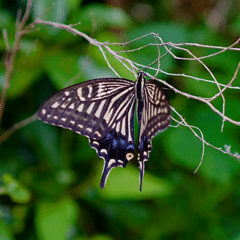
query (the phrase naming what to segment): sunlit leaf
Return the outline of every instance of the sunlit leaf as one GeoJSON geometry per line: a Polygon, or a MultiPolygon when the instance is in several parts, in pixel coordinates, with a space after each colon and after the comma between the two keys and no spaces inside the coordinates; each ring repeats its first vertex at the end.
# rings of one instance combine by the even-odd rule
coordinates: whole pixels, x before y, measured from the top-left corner
{"type": "MultiPolygon", "coordinates": [[[[146,171],[144,178],[143,189],[141,193],[139,190],[139,173],[138,169],[134,167],[129,164],[125,169],[119,168],[113,169],[110,174],[107,182],[105,188],[101,190],[99,189],[99,196],[104,199],[121,201],[122,200],[135,200],[152,199],[161,197],[165,197],[171,195],[173,188],[170,183],[164,180],[152,175],[146,171]]],[[[99,164],[99,170],[95,177],[94,182],[97,188],[99,188],[100,177],[101,175],[102,166],[99,164]]]]}
{"type": "Polygon", "coordinates": [[[55,239],[62,240],[73,239],[76,231],[76,223],[79,213],[79,209],[75,201],[69,197],[64,197],[64,198],[53,200],[40,200],[36,207],[36,211],[35,224],[39,239],[42,240],[51,240],[55,239]]]}

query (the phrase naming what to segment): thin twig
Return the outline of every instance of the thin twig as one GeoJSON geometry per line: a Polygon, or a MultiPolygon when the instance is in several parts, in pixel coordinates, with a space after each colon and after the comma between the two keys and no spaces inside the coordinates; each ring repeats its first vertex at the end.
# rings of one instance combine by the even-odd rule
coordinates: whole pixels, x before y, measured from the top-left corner
{"type": "MultiPolygon", "coordinates": [[[[40,19],[36,19],[33,24],[43,24],[50,25],[57,28],[62,29],[74,34],[74,35],[78,35],[85,38],[89,43],[98,47],[102,53],[109,66],[116,75],[118,75],[115,70],[110,64],[106,57],[105,53],[101,47],[99,46],[103,47],[111,54],[117,59],[119,60],[121,59],[126,61],[131,64],[131,61],[128,60],[115,52],[109,47],[108,48],[108,43],[103,42],[99,42],[95,39],[93,39],[87,35],[73,28],[69,25],[62,24],[48,21],[44,21],[40,19]]],[[[177,47],[178,49],[186,51],[198,61],[202,64],[209,73],[210,74],[219,90],[220,95],[222,96],[223,102],[223,113],[221,112],[217,109],[210,103],[208,99],[203,98],[192,95],[181,91],[175,88],[161,79],[157,79],[174,91],[188,98],[190,98],[203,102],[209,106],[213,111],[219,115],[226,121],[228,121],[236,125],[240,126],[240,121],[236,121],[226,116],[225,115],[225,108],[224,101],[225,103],[224,97],[221,93],[221,90],[220,85],[217,81],[215,77],[207,66],[200,60],[191,53],[188,49],[184,49],[179,47],[177,47]]],[[[182,59],[175,56],[167,47],[167,51],[176,59],[182,59]]],[[[169,43],[167,44],[162,42],[161,46],[164,46],[166,49],[166,46],[173,46],[173,45],[169,43]]],[[[151,34],[144,35],[149,36],[153,34],[151,33],[151,34]]],[[[137,39],[140,39],[144,37],[143,35],[143,37],[137,39]]],[[[139,68],[135,68],[136,70],[139,68]]],[[[156,35],[155,33],[154,36],[156,35]]],[[[128,41],[131,42],[133,41],[128,41]]]]}
{"type": "Polygon", "coordinates": [[[7,53],[9,53],[11,48],[10,47],[9,40],[8,39],[8,35],[6,29],[4,29],[2,30],[4,42],[6,49],[7,53]]]}
{"type": "MultiPolygon", "coordinates": [[[[23,34],[21,32],[23,29],[25,25],[27,20],[29,17],[31,8],[32,0],[28,0],[26,11],[23,18],[21,22],[18,22],[20,20],[17,20],[17,27],[17,31],[15,35],[15,40],[14,44],[13,49],[7,52],[6,58],[4,62],[5,68],[6,68],[5,77],[3,89],[1,93],[0,102],[0,125],[1,123],[2,117],[5,105],[7,90],[9,87],[11,79],[14,66],[15,60],[16,55],[20,48],[20,42],[22,38],[23,34]]],[[[9,48],[9,44],[7,44],[6,47],[7,50],[9,48]]]]}
{"type": "Polygon", "coordinates": [[[35,114],[28,118],[23,120],[23,121],[20,122],[15,124],[0,136],[0,146],[1,144],[1,143],[5,141],[17,130],[29,124],[30,123],[31,123],[37,119],[37,115],[35,112],[35,114]]]}
{"type": "MultiPolygon", "coordinates": [[[[236,158],[240,163],[240,158],[237,154],[233,154],[229,151],[223,151],[221,147],[219,148],[209,143],[205,140],[204,140],[202,132],[200,129],[194,126],[190,126],[185,120],[182,115],[181,115],[172,107],[171,106],[171,110],[177,114],[181,120],[181,122],[177,120],[172,117],[173,120],[178,123],[177,126],[170,126],[173,127],[178,127],[180,125],[187,127],[193,132],[194,136],[198,138],[202,143],[219,151],[232,157],[236,158]],[[193,128],[197,128],[199,132],[200,132],[202,137],[199,136],[193,129],[193,128]]],[[[202,162],[202,161],[204,154],[204,148],[203,148],[202,152],[202,156],[199,166],[202,162]]],[[[200,167],[198,166],[196,170],[195,169],[194,174],[199,168],[200,167]]]]}
{"type": "Polygon", "coordinates": [[[224,87],[220,92],[216,94],[212,97],[208,100],[211,101],[215,99],[222,93],[227,89],[229,89],[234,80],[237,78],[237,75],[239,71],[240,67],[240,61],[239,63],[235,72],[234,71],[234,75],[233,77],[229,82],[228,84],[224,86],[224,87]]]}
{"type": "Polygon", "coordinates": [[[32,4],[32,0],[28,0],[27,3],[27,4],[24,16],[23,17],[18,26],[18,31],[21,31],[24,27],[26,23],[29,18],[31,10],[32,4]]]}
{"type": "MultiPolygon", "coordinates": [[[[154,69],[157,74],[159,70],[162,73],[170,76],[183,77],[196,80],[197,81],[203,81],[207,83],[215,84],[218,88],[218,93],[208,99],[200,96],[196,96],[186,92],[184,92],[173,86],[164,80],[155,78],[156,79],[175,92],[189,98],[202,102],[207,105],[225,121],[228,121],[240,127],[240,121],[233,120],[225,115],[225,97],[223,94],[226,89],[234,89],[239,90],[240,86],[231,86],[236,77],[240,67],[240,63],[238,66],[232,79],[226,85],[219,83],[210,69],[201,61],[203,59],[215,56],[229,50],[234,51],[239,51],[240,49],[235,47],[240,42],[240,38],[228,47],[202,45],[197,43],[182,43],[178,44],[169,42],[165,43],[158,34],[150,33],[140,37],[124,43],[112,43],[100,42],[92,38],[86,34],[75,29],[73,24],[67,25],[59,23],[41,20],[39,17],[35,21],[20,31],[23,34],[29,32],[31,28],[34,29],[36,24],[41,24],[48,25],[70,32],[70,33],[84,38],[92,45],[98,47],[110,69],[113,71],[116,76],[120,76],[117,71],[108,59],[107,54],[111,54],[117,60],[123,64],[128,70],[134,73],[141,67],[147,67],[126,58],[119,54],[124,51],[115,52],[111,47],[113,45],[120,45],[124,46],[133,42],[141,40],[147,37],[155,37],[155,43],[150,43],[142,46],[136,49],[125,50],[124,52],[130,52],[139,51],[150,46],[157,47],[158,55],[157,59],[152,62],[158,62],[158,66],[156,69],[149,65],[149,69],[154,69]],[[183,73],[179,74],[173,73],[168,73],[159,68],[160,51],[160,47],[165,48],[165,54],[170,54],[175,59],[196,61],[203,66],[206,71],[208,72],[212,79],[212,80],[198,78],[196,77],[187,75],[183,73]],[[198,57],[193,54],[186,46],[209,48],[220,50],[214,54],[198,57]],[[211,101],[219,96],[223,99],[222,112],[215,108],[211,102],[211,101]],[[190,58],[180,57],[173,53],[174,49],[188,53],[191,57],[190,58]],[[159,44],[157,40],[161,41],[159,44]]],[[[222,150],[205,141],[204,136],[201,130],[195,126],[189,125],[179,113],[173,108],[171,109],[177,114],[180,119],[180,121],[174,119],[177,123],[188,127],[198,139],[202,141],[203,147],[201,160],[199,165],[196,170],[197,171],[201,164],[203,159],[205,145],[209,146],[233,157],[238,158],[229,152],[222,150]],[[200,133],[200,137],[195,130],[196,128],[200,133]]],[[[15,125],[2,135],[1,139],[5,140],[14,131],[36,119],[36,114],[28,119],[24,120],[21,124],[15,125]]],[[[154,78],[153,76],[147,73],[148,77],[154,78]]],[[[23,16],[24,21],[27,19],[23,16]]],[[[26,16],[27,9],[24,16],[26,16]]]]}

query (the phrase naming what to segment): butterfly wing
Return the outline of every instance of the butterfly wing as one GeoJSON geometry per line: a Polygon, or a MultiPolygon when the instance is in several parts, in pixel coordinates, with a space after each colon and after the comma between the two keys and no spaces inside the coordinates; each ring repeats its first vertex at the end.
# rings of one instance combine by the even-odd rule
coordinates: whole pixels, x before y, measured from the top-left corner
{"type": "Polygon", "coordinates": [[[127,97],[124,102],[116,103],[119,107],[117,112],[122,112],[120,118],[116,118],[119,120],[115,120],[112,130],[102,139],[90,140],[90,146],[98,151],[98,156],[104,159],[104,166],[100,186],[102,188],[104,188],[109,174],[112,169],[119,166],[125,167],[128,162],[134,158],[135,152],[134,129],[134,113],[136,100],[133,90],[127,97]]]}
{"type": "Polygon", "coordinates": [[[171,119],[169,101],[168,103],[167,97],[163,90],[159,84],[156,80],[151,79],[145,83],[145,87],[143,88],[144,94],[143,93],[144,98],[139,104],[138,110],[139,122],[140,120],[139,127],[139,132],[138,155],[138,163],[140,171],[140,192],[142,187],[142,182],[144,174],[145,164],[149,157],[149,153],[152,151],[151,141],[156,134],[161,131],[165,129],[169,126],[171,119]]]}
{"type": "Polygon", "coordinates": [[[134,111],[136,99],[134,93],[134,83],[128,79],[105,78],[91,80],[66,88],[58,92],[47,100],[41,107],[38,112],[38,118],[46,123],[69,129],[74,131],[89,138],[91,147],[96,149],[98,156],[104,159],[104,165],[101,182],[101,187],[104,187],[109,173],[111,169],[118,166],[125,167],[128,161],[132,159],[135,153],[134,132],[134,111]]]}

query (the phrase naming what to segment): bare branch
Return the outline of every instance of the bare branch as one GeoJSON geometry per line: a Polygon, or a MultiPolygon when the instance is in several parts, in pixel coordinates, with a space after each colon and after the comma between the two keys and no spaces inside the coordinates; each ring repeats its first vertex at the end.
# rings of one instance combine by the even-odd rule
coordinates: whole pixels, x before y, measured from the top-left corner
{"type": "MultiPolygon", "coordinates": [[[[108,66],[116,76],[120,76],[108,58],[108,54],[110,54],[125,67],[134,74],[141,68],[147,68],[155,71],[157,77],[158,72],[165,74],[163,75],[185,78],[189,80],[193,80],[205,82],[207,84],[213,84],[218,88],[218,93],[208,98],[200,96],[196,96],[190,93],[182,91],[176,87],[163,80],[164,79],[157,78],[147,73],[149,77],[154,78],[172,90],[176,93],[186,97],[203,103],[210,107],[213,111],[221,117],[223,122],[222,129],[223,130],[224,122],[228,121],[236,126],[240,126],[240,120],[234,120],[225,115],[225,98],[224,94],[226,89],[239,90],[240,86],[232,86],[232,84],[237,77],[240,66],[240,62],[238,65],[232,79],[226,84],[220,83],[214,74],[202,60],[206,58],[213,57],[219,54],[222,54],[227,51],[240,51],[240,49],[235,46],[240,43],[240,38],[228,47],[203,45],[196,43],[180,43],[164,42],[158,34],[150,33],[140,37],[124,43],[116,43],[100,42],[84,33],[74,28],[74,24],[67,25],[59,23],[41,20],[39,17],[34,22],[25,27],[18,28],[19,32],[18,38],[17,38],[13,49],[14,54],[19,50],[19,42],[23,34],[30,32],[30,30],[35,28],[36,24],[43,24],[67,31],[73,35],[82,37],[88,41],[92,45],[96,46],[99,50],[104,58],[108,66]],[[160,68],[160,51],[162,55],[162,48],[163,50],[163,55],[168,54],[176,60],[184,60],[195,61],[202,66],[209,75],[208,79],[204,79],[182,73],[169,73],[161,69],[160,68]],[[121,53],[140,51],[149,47],[156,47],[156,52],[158,56],[154,57],[155,59],[152,63],[158,62],[157,69],[151,65],[149,66],[145,66],[140,63],[135,62],[122,56],[121,53]],[[125,46],[130,43],[154,36],[155,42],[148,41],[149,43],[138,48],[116,52],[111,47],[117,45],[125,46]],[[195,56],[187,47],[198,47],[215,49],[217,52],[209,55],[201,56],[195,56]],[[222,112],[215,107],[212,103],[212,101],[220,96],[222,100],[222,112]],[[181,57],[175,54],[175,49],[189,55],[191,57],[181,57]]],[[[239,159],[239,155],[233,154],[229,151],[218,148],[207,142],[204,138],[204,136],[201,130],[195,126],[189,125],[179,113],[172,107],[172,110],[176,113],[180,120],[172,118],[178,125],[176,126],[182,125],[188,127],[192,132],[202,143],[202,155],[200,163],[195,172],[198,170],[203,160],[205,145],[209,146],[223,153],[239,159]]],[[[36,119],[36,115],[35,115],[15,125],[6,132],[0,137],[0,142],[6,140],[14,131],[36,119]]],[[[29,1],[27,7],[27,9],[22,20],[20,23],[23,27],[28,19],[24,16],[29,16],[30,12],[29,1]]],[[[6,67],[6,83],[9,83],[11,77],[7,77],[7,71],[10,76],[12,69],[6,67]]],[[[10,59],[7,60],[12,62],[9,66],[13,65],[14,61],[10,59]]],[[[5,42],[9,42],[7,40],[5,36],[5,42]]],[[[14,58],[15,54],[10,56],[14,58]]],[[[1,108],[0,110],[0,119],[1,117],[1,108]]],[[[5,100],[0,102],[0,103],[5,102],[5,100]]]]}
{"type": "Polygon", "coordinates": [[[224,86],[224,87],[220,92],[216,94],[211,98],[208,100],[211,101],[215,99],[222,93],[227,89],[230,88],[230,87],[233,82],[237,77],[238,71],[239,73],[240,65],[240,61],[239,63],[233,77],[229,82],[228,84],[224,86]]]}
{"type": "MultiPolygon", "coordinates": [[[[201,47],[209,47],[205,45],[195,44],[184,44],[164,43],[160,37],[156,34],[152,33],[145,35],[131,41],[124,43],[113,43],[99,42],[95,39],[91,38],[85,34],[75,29],[70,25],[66,25],[52,22],[44,21],[36,19],[34,24],[46,24],[58,28],[65,30],[75,35],[78,35],[85,38],[89,43],[98,47],[106,61],[110,69],[118,76],[118,74],[108,60],[106,55],[106,51],[111,54],[126,67],[130,71],[139,69],[139,67],[145,68],[147,67],[137,63],[135,63],[130,60],[123,57],[119,54],[127,51],[118,52],[114,52],[110,47],[112,45],[125,45],[138,40],[143,39],[141,38],[152,36],[156,39],[160,39],[160,45],[156,42],[147,44],[136,49],[128,50],[127,52],[135,51],[139,51],[150,46],[156,46],[157,49],[161,46],[165,48],[166,52],[168,53],[176,59],[183,60],[193,60],[199,62],[206,70],[209,74],[213,80],[201,79],[193,76],[189,76],[184,74],[177,74],[167,73],[160,69],[158,63],[158,68],[148,67],[149,69],[156,70],[156,74],[159,71],[168,75],[178,76],[190,78],[203,81],[207,83],[211,83],[216,85],[219,92],[210,98],[204,98],[199,96],[195,96],[191,94],[181,91],[173,86],[166,82],[161,79],[155,78],[164,84],[175,92],[184,96],[204,103],[209,106],[212,110],[222,118],[223,122],[228,121],[235,125],[240,126],[240,121],[233,120],[225,115],[225,98],[223,92],[227,89],[240,89],[239,86],[232,87],[231,85],[236,78],[237,74],[239,70],[239,65],[237,68],[233,77],[230,82],[226,85],[219,83],[214,75],[207,65],[200,60],[208,57],[212,57],[223,53],[228,50],[233,50],[238,51],[238,48],[232,48],[240,42],[240,38],[234,43],[228,47],[211,46],[211,48],[216,49],[221,49],[220,51],[213,54],[207,56],[197,57],[187,48],[179,47],[185,45],[201,47]],[[192,57],[190,58],[177,57],[169,47],[183,51],[188,53],[192,57]],[[223,99],[222,112],[217,109],[217,108],[210,102],[220,96],[223,99]],[[133,69],[131,70],[125,62],[129,64],[133,69]]],[[[220,148],[217,148],[204,140],[204,136],[200,129],[194,126],[191,126],[186,123],[182,116],[179,115],[183,124],[191,129],[195,136],[202,141],[203,145],[203,151],[200,163],[195,172],[197,171],[201,164],[204,154],[204,146],[205,144],[214,148],[222,152],[231,156],[237,157],[225,151],[220,148]],[[201,137],[194,131],[194,127],[198,129],[201,135],[201,137]]],[[[158,51],[158,58],[160,58],[160,49],[156,51],[158,51]]],[[[154,78],[154,77],[147,73],[148,77],[154,78]]],[[[222,131],[223,129],[223,123],[222,125],[222,131]]]]}
{"type": "MultiPolygon", "coordinates": [[[[169,53],[176,59],[184,60],[183,59],[175,55],[172,51],[167,48],[167,45],[187,52],[206,69],[214,81],[219,90],[219,95],[221,95],[223,100],[223,111],[222,113],[217,109],[210,103],[211,98],[207,99],[192,95],[181,91],[177,89],[161,79],[157,79],[174,91],[188,98],[191,98],[203,102],[209,106],[212,110],[224,119],[224,121],[228,121],[236,125],[240,126],[240,121],[236,121],[226,116],[225,115],[225,100],[222,94],[221,90],[220,85],[213,74],[210,70],[199,58],[195,56],[187,49],[176,46],[180,44],[164,43],[160,37],[161,44],[157,44],[159,46],[164,46],[169,53]]],[[[100,42],[79,31],[75,29],[70,25],[67,25],[59,23],[47,21],[44,21],[40,19],[36,19],[33,24],[41,24],[50,25],[57,28],[65,30],[75,35],[78,35],[85,38],[89,43],[98,47],[102,53],[110,68],[115,73],[118,77],[118,75],[111,65],[107,59],[102,47],[104,48],[118,60],[128,62],[132,66],[134,70],[139,70],[133,64],[131,60],[125,58],[120,55],[112,50],[108,45],[115,45],[112,43],[112,44],[104,42],[100,42]]],[[[148,34],[126,43],[122,43],[120,44],[125,45],[134,41],[150,36],[150,35],[157,36],[155,33],[148,34]]],[[[240,42],[240,37],[236,42],[229,47],[223,49],[222,51],[226,51],[240,42]]],[[[149,44],[146,46],[154,45],[156,46],[156,42],[155,44],[149,44]]],[[[120,45],[119,43],[114,44],[116,45],[120,45]]],[[[153,76],[147,74],[152,78],[153,76]]],[[[205,46],[203,45],[197,45],[200,46],[205,46]]],[[[137,64],[135,64],[135,65],[142,66],[137,64]]],[[[139,51],[142,47],[138,49],[139,51]]],[[[218,48],[220,47],[215,47],[218,48]]]]}
{"type": "Polygon", "coordinates": [[[35,114],[28,118],[20,122],[15,124],[9,129],[0,136],[0,146],[1,144],[1,143],[5,141],[17,130],[29,124],[30,123],[31,123],[37,119],[37,115],[35,112],[35,114]]]}
{"type": "MultiPolygon", "coordinates": [[[[178,127],[180,125],[187,127],[193,132],[194,136],[198,138],[203,144],[213,148],[223,153],[235,158],[240,162],[240,155],[236,154],[237,153],[233,154],[229,151],[225,151],[221,148],[222,147],[218,148],[204,140],[202,131],[198,128],[194,126],[190,126],[184,119],[182,115],[181,115],[172,107],[171,106],[172,111],[176,113],[177,115],[181,120],[180,122],[172,117],[173,120],[178,123],[176,126],[172,126],[171,124],[171,127],[178,127]],[[193,128],[195,128],[200,132],[201,136],[201,137],[197,134],[193,128]]],[[[202,162],[204,154],[204,145],[202,151],[202,156],[200,162],[198,166],[194,172],[195,173],[197,172],[202,162]]]]}
{"type": "Polygon", "coordinates": [[[18,31],[21,31],[24,27],[26,23],[29,18],[31,10],[32,4],[32,0],[28,0],[27,2],[27,6],[25,12],[25,13],[22,19],[18,25],[18,31]]]}
{"type": "Polygon", "coordinates": [[[10,46],[7,33],[6,29],[4,29],[2,30],[4,42],[6,49],[7,52],[10,52],[10,48],[11,50],[10,46]]]}
{"type": "Polygon", "coordinates": [[[21,22],[19,19],[20,19],[20,11],[18,14],[16,24],[16,29],[15,40],[13,48],[11,50],[6,37],[5,40],[7,52],[6,57],[4,64],[6,69],[3,89],[1,93],[0,102],[0,125],[1,123],[2,117],[5,105],[7,90],[9,87],[12,75],[12,72],[14,67],[15,59],[16,55],[20,48],[20,42],[22,38],[23,34],[21,32],[25,26],[26,22],[29,17],[32,3],[32,0],[28,0],[27,7],[23,18],[21,22]]]}

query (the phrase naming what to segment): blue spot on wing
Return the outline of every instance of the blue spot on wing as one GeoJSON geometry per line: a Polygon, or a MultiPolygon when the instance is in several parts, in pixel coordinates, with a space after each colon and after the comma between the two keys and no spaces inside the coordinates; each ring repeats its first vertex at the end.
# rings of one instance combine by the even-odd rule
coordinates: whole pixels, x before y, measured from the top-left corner
{"type": "Polygon", "coordinates": [[[117,139],[114,138],[112,142],[112,148],[115,149],[118,147],[118,143],[117,139]]]}
{"type": "Polygon", "coordinates": [[[122,148],[126,148],[126,141],[124,139],[120,139],[120,147],[122,148]]]}

